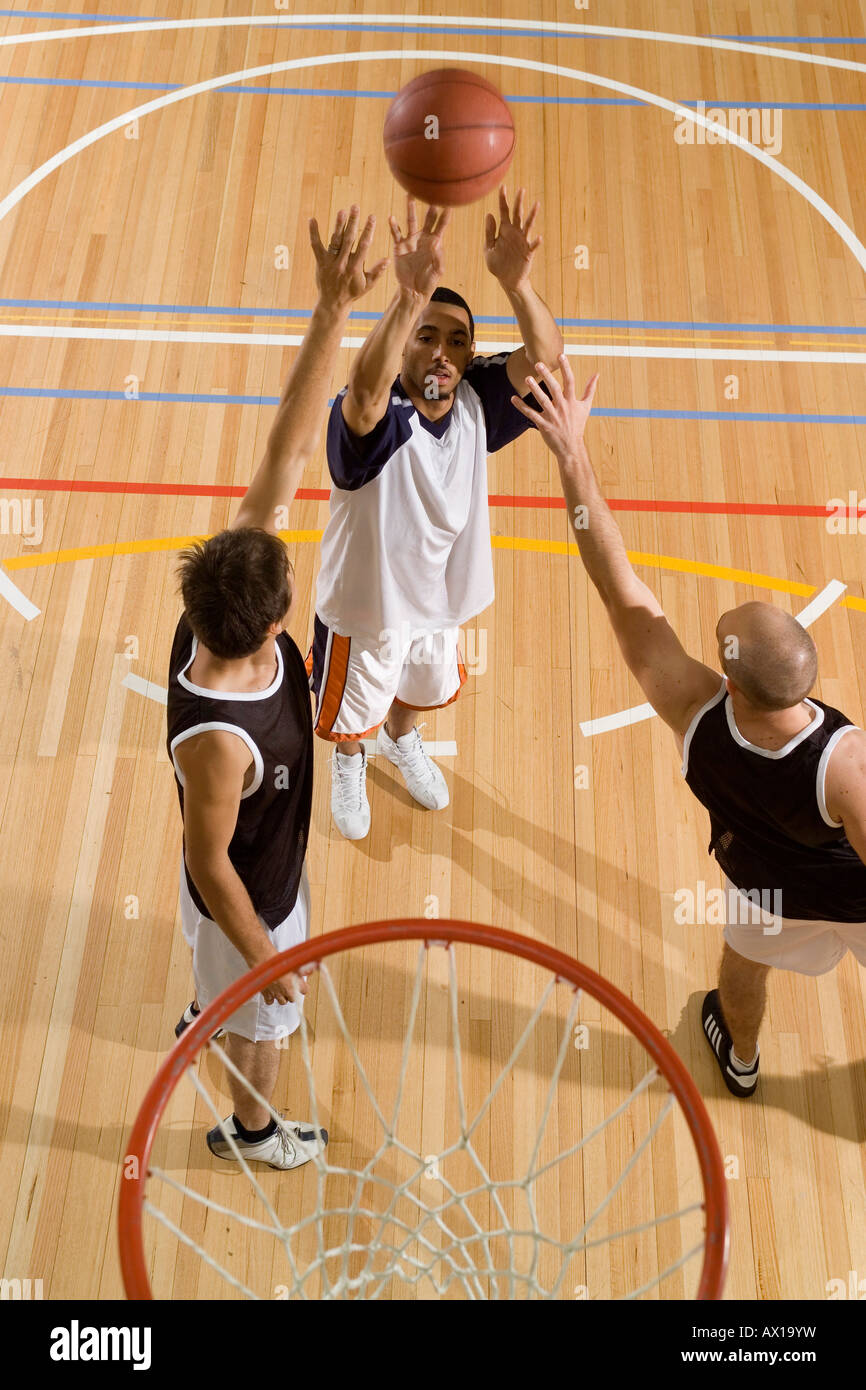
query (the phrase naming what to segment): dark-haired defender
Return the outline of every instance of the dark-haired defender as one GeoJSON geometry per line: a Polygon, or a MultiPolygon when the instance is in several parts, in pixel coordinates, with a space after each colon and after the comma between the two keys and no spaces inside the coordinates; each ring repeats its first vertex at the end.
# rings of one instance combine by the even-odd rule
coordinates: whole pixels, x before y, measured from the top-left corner
{"type": "MultiPolygon", "coordinates": [[[[388,263],[383,260],[366,273],[363,263],[373,235],[374,219],[369,218],[354,251],[360,213],[354,206],[348,217],[340,212],[327,250],[322,244],[314,218],[309,224],[320,296],[285,386],[264,457],[244,497],[233,526],[183,554],[180,574],[185,611],[178,624],[171,653],[168,694],[168,748],[175,770],[185,833],[180,892],[184,933],[191,947],[197,998],[179,1022],[178,1032],[235,979],[309,936],[309,893],[304,866],[311,810],[313,743],[308,680],[302,655],[284,628],[292,606],[292,576],[286,548],[279,536],[305,466],[314,453],[326,407],[332,372],[352,303],[372,287],[388,263]]],[[[281,1056],[275,1044],[298,1026],[303,981],[283,975],[230,1017],[225,1026],[227,1055],[264,1101],[271,1101],[281,1056]]],[[[219,1158],[235,1157],[222,1129],[229,1131],[243,1156],[285,1170],[309,1161],[328,1139],[301,1122],[278,1123],[234,1075],[228,1075],[235,1112],[207,1135],[210,1149],[219,1158]]]]}
{"type": "Polygon", "coordinates": [[[443,275],[442,237],[450,215],[431,207],[419,232],[413,199],[409,199],[406,235],[390,218],[398,292],[353,362],[348,385],[334,401],[328,427],[327,454],[333,486],[318,583],[314,643],[307,663],[317,700],[315,733],[333,743],[331,811],[339,831],[350,840],[365,837],[370,823],[363,738],[379,729],[377,750],[398,766],[414,799],[431,810],[449,804],[445,778],[428,756],[415,725],[417,712],[440,708],[456,700],[465,675],[458,647],[459,626],[488,607],[494,598],[486,458],[526,431],[529,422],[509,404],[513,391],[521,388],[530,361],[555,362],[563,341],[555,321],[531,285],[529,272],[540,238],[529,239],[538,204],[524,218],[522,188],[510,214],[505,188],[500,191],[501,225],[488,213],[485,229],[485,261],[510,300],[526,345],[507,355],[474,358],[474,322],[466,301],[456,292],[437,287],[443,275]]]}
{"type": "Polygon", "coordinates": [[[683,756],[682,771],[688,786],[711,814],[711,849],[727,877],[727,923],[718,989],[706,995],[702,1012],[703,1031],[729,1090],[739,1098],[753,1094],[758,1080],[758,1034],[765,1006],[767,973],[771,966],[813,976],[833,969],[849,950],[866,965],[866,735],[835,708],[807,697],[817,678],[817,653],[811,637],[795,619],[765,603],[749,602],[721,615],[716,632],[723,675],[687,655],[653,593],[632,571],[618,526],[598,488],[583,437],[597,381],[594,377],[578,400],[568,362],[562,356],[563,388],[543,366],[538,367],[547,395],[532,376],[528,381],[542,411],[533,421],[555,455],[581,558],[605,605],[623,655],[654,709],[674,732],[683,756]]]}

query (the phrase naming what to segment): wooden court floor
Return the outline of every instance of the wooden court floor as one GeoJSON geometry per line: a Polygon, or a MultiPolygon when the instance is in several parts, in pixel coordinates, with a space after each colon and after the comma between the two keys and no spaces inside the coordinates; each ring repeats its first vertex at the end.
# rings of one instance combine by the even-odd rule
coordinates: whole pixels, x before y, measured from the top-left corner
{"type": "MultiPolygon", "coordinates": [[[[173,570],[183,540],[225,527],[257,462],[315,290],[305,224],[355,200],[379,216],[375,255],[387,254],[387,214],[403,205],[380,150],[387,96],[426,67],[469,63],[501,87],[514,109],[518,147],[508,187],[524,184],[543,204],[534,283],[561,322],[577,376],[602,372],[589,447],[630,549],[687,647],[713,664],[718,614],[752,597],[798,612],[834,579],[847,588],[813,626],[821,663],[817,695],[863,724],[866,623],[863,534],[827,513],[866,494],[866,188],[866,5],[857,2],[632,4],[625,23],[647,34],[591,35],[552,26],[615,22],[554,0],[445,7],[420,1],[430,20],[376,30],[374,5],[255,7],[259,23],[227,24],[253,7],[170,1],[140,31],[100,17],[90,0],[87,20],[0,15],[0,523],[0,731],[2,1035],[0,1054],[0,1267],[5,1278],[43,1279],[45,1297],[103,1299],[122,1294],[114,1230],[127,1133],[192,988],[176,907],[181,828],[158,698],[179,609],[173,570]],[[663,102],[747,112],[748,129],[772,168],[737,143],[710,143],[663,102]],[[236,78],[136,115],[136,108],[230,73],[236,78]],[[760,34],[771,55],[724,42],[760,34]],[[661,41],[660,35],[711,36],[708,47],[661,41]],[[213,25],[173,29],[167,21],[210,18],[213,25]]],[[[686,792],[671,737],[656,719],[595,733],[580,726],[642,703],[570,543],[554,462],[534,434],[489,460],[497,602],[465,632],[471,671],[459,701],[428,720],[425,737],[457,748],[441,757],[453,798],[442,814],[417,809],[387,767],[370,763],[370,838],[345,843],[330,824],[327,748],[318,743],[309,866],[316,933],[372,919],[431,914],[498,925],[550,942],[608,977],[661,1027],[699,1083],[729,1170],[731,1298],[818,1299],[866,1274],[866,1035],[863,973],[851,957],[821,979],[772,974],[758,1095],[745,1105],[725,1093],[700,1036],[700,998],[715,983],[721,928],[677,922],[675,894],[721,883],[706,853],[707,817],[686,792]]],[[[444,278],[473,305],[481,353],[518,341],[507,302],[485,270],[480,246],[486,202],[454,214],[444,278]]],[[[298,596],[290,632],[307,651],[328,482],[323,444],[290,520],[298,596]]],[[[526,1004],[517,966],[471,976],[472,1086],[490,1076],[490,1019],[518,1020],[526,1004]]],[[[375,1045],[370,1020],[404,1005],[407,958],[385,974],[374,954],[346,978],[347,1019],[375,1045]]],[[[550,1075],[543,1047],[487,1139],[501,1162],[550,1075]]],[[[215,1185],[203,1139],[206,1116],[189,1105],[171,1116],[176,1172],[215,1185]]],[[[581,1064],[582,1096],[566,1114],[594,1115],[620,1096],[628,1065],[605,1072],[602,1054],[581,1064]]],[[[370,1138],[336,1068],[324,1101],[342,1158],[370,1138]]],[[[219,1296],[190,1261],[158,1248],[162,1296],[219,1296]]],[[[585,1270],[590,1297],[616,1296],[628,1272],[614,1256],[585,1270]]],[[[589,1166],[551,1202],[566,1223],[601,1175],[589,1166]]],[[[421,1076],[425,1106],[443,1102],[441,1067],[421,1076]]],[[[220,1106],[228,1093],[211,1060],[201,1072],[220,1106]]],[[[393,290],[390,276],[361,309],[380,312],[393,290]]],[[[278,1180],[289,1209],[313,1191],[278,1180]]],[[[344,347],[333,384],[344,384],[353,348],[344,347]]],[[[296,1086],[289,1050],[282,1087],[296,1086]]]]}

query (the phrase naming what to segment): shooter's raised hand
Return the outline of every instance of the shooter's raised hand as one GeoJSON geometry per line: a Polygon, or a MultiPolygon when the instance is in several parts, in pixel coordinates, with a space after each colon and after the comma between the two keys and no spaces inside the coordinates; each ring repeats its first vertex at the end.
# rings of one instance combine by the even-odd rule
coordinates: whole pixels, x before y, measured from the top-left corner
{"type": "Polygon", "coordinates": [[[559,460],[565,460],[582,440],[599,378],[598,372],[588,381],[581,399],[576,396],[574,378],[566,355],[561,353],[558,360],[563,379],[563,386],[542,362],[536,365],[536,371],[550,393],[549,397],[541,390],[538,380],[530,375],[526,379],[529,389],[541,407],[540,411],[528,406],[517,396],[511,396],[511,404],[536,426],[548,446],[559,460]]]}
{"type": "Polygon", "coordinates": [[[310,241],[316,260],[316,276],[321,301],[332,307],[343,307],[366,294],[380,278],[388,264],[387,258],[375,263],[369,271],[364,268],[364,260],[372,241],[376,220],[373,214],[368,217],[356,247],[355,243],[360,217],[359,205],[353,205],[348,213],[340,209],[327,248],[323,245],[315,217],[309,220],[310,241]]]}
{"type": "Polygon", "coordinates": [[[410,196],[407,201],[407,231],[404,235],[394,217],[390,216],[389,221],[393,242],[394,266],[396,277],[400,286],[428,300],[444,275],[443,235],[450,219],[450,210],[429,206],[422,229],[418,230],[415,200],[410,196]]]}
{"type": "Polygon", "coordinates": [[[497,233],[495,216],[491,213],[486,214],[484,231],[485,239],[484,251],[487,267],[506,290],[518,290],[529,278],[534,254],[542,240],[541,236],[530,239],[530,231],[540,206],[537,200],[524,220],[524,188],[519,188],[515,197],[513,213],[509,210],[506,186],[502,185],[499,191],[500,225],[497,233]]]}

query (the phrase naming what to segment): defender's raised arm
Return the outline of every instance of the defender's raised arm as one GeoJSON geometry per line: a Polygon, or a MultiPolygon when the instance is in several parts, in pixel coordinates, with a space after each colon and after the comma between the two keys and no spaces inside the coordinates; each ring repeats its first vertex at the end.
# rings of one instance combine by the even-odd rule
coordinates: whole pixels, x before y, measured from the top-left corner
{"type": "Polygon", "coordinates": [[[541,413],[526,407],[516,396],[511,399],[516,408],[533,420],[557,460],[569,515],[584,566],[603,600],[624,658],[656,712],[682,739],[695,712],[718,690],[719,674],[687,655],[651,589],[634,573],[618,526],[599,488],[583,436],[599,377],[591,377],[581,398],[576,395],[573,374],[564,352],[559,359],[563,380],[563,387],[543,363],[537,364],[538,373],[550,394],[546,396],[535,377],[526,377],[541,413]]]}
{"type": "Polygon", "coordinates": [[[304,470],[315,451],[326,409],[334,367],[352,304],[367,293],[383,274],[388,260],[379,261],[367,272],[363,266],[375,229],[375,216],[369,215],[356,248],[354,244],[361,215],[357,204],[347,213],[339,211],[327,249],[322,243],[316,218],[309,219],[311,245],[316,261],[316,277],[319,294],[308,329],[288,377],[266,447],[265,455],[245,495],[232,527],[259,527],[272,533],[280,529],[279,516],[292,503],[304,470]]]}

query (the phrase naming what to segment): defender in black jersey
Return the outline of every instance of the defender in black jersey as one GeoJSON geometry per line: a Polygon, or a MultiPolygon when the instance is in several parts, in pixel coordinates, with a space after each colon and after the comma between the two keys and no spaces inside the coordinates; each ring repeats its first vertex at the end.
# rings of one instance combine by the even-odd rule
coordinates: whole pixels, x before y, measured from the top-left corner
{"type": "MultiPolygon", "coordinates": [[[[367,273],[363,264],[373,236],[374,219],[369,217],[355,249],[360,210],[339,214],[328,248],[323,247],[314,218],[309,224],[320,296],[284,390],[263,458],[231,527],[183,554],[180,575],[185,610],[178,623],[171,652],[168,693],[168,750],[174,766],[184,830],[180,896],[185,936],[192,948],[196,996],[178,1025],[178,1033],[232,981],[309,935],[310,902],[304,866],[312,797],[313,739],[308,682],[303,657],[283,627],[291,608],[291,567],[280,535],[304,468],[314,454],[336,358],[352,304],[375,284],[388,262],[382,260],[367,273]]],[[[227,1055],[265,1102],[271,1101],[281,1056],[274,1043],[295,1029],[305,982],[288,976],[278,978],[225,1023],[227,1055]]],[[[235,1112],[208,1134],[208,1146],[218,1158],[242,1156],[282,1169],[297,1167],[319,1153],[328,1137],[304,1123],[280,1121],[233,1074],[228,1076],[235,1112]]]]}
{"type": "Polygon", "coordinates": [[[546,368],[538,367],[550,399],[528,378],[542,411],[533,420],[556,456],[581,558],[603,600],[626,661],[654,709],[672,729],[682,750],[685,781],[710,814],[710,846],[727,877],[727,923],[718,989],[705,996],[702,1018],[704,1033],[729,1090],[742,1098],[753,1093],[758,1080],[758,1032],[766,1002],[765,981],[770,966],[815,975],[833,968],[849,949],[866,965],[866,734],[836,709],[808,697],[817,677],[817,655],[811,638],[797,620],[766,603],[747,603],[722,615],[716,628],[722,674],[687,655],[652,592],[633,572],[618,528],[599,490],[583,438],[598,377],[593,377],[580,400],[565,356],[561,357],[563,388],[546,368]]]}

